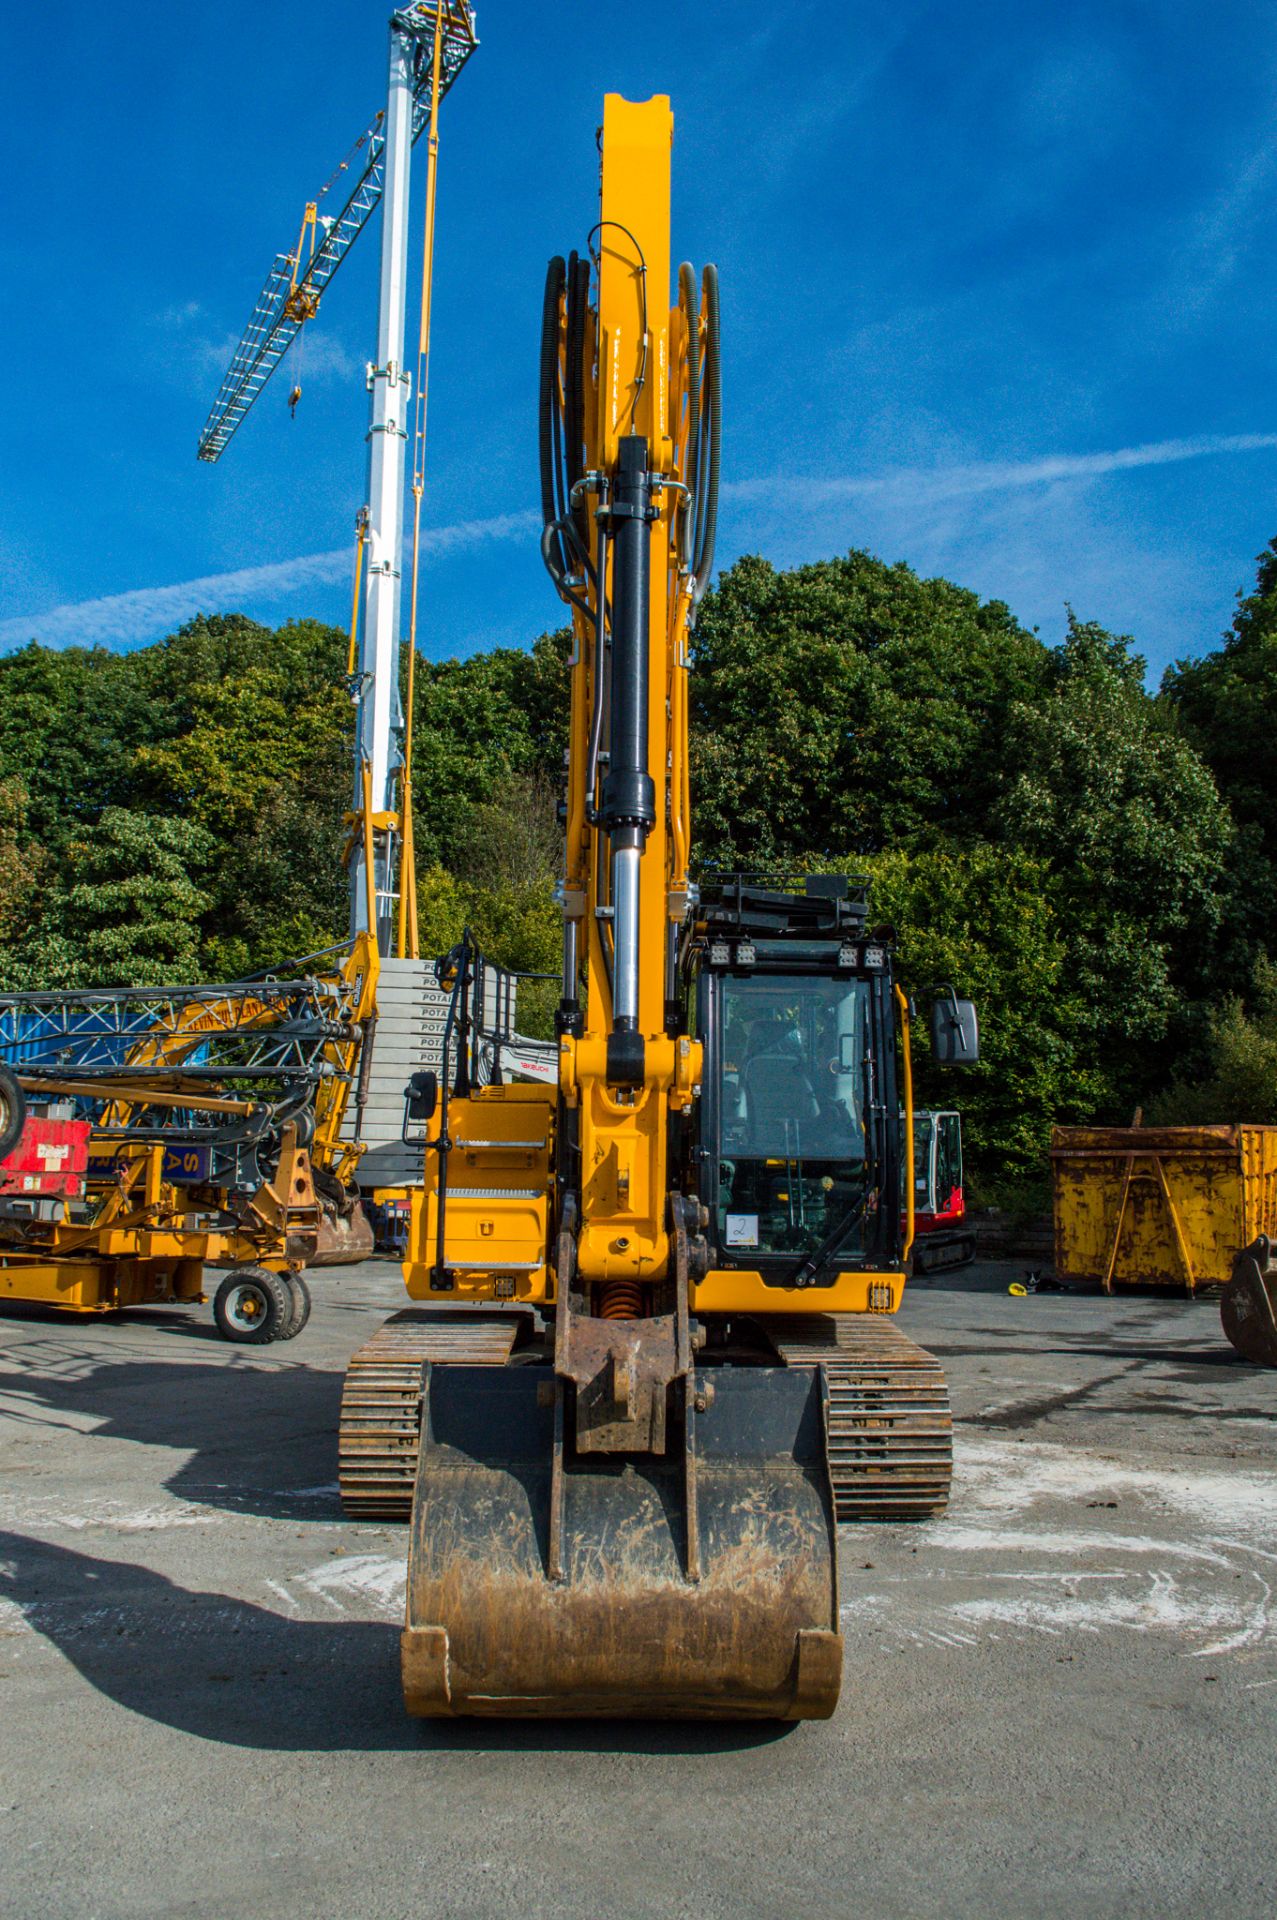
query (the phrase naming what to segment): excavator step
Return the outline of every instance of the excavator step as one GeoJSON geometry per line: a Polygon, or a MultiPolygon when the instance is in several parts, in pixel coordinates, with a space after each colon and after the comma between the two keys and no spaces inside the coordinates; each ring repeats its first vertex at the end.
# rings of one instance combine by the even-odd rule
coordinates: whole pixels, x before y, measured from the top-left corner
{"type": "Polygon", "coordinates": [[[952,1419],[947,1384],[938,1360],[883,1318],[868,1314],[769,1317],[760,1323],[786,1366],[824,1366],[829,1390],[829,1460],[838,1522],[927,1520],[945,1511],[952,1477],[952,1419]]]}
{"type": "Polygon", "coordinates": [[[344,1384],[339,1423],[339,1480],[343,1509],[352,1517],[406,1522],[411,1514],[419,1445],[423,1364],[429,1362],[499,1367],[505,1364],[529,1316],[525,1313],[443,1309],[400,1312],[392,1317],[351,1359],[344,1384]]]}

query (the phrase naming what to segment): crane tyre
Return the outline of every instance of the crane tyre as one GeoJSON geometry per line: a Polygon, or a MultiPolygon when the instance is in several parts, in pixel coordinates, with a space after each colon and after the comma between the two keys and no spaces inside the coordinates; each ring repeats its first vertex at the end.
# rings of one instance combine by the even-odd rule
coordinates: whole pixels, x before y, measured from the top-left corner
{"type": "Polygon", "coordinates": [[[27,1116],[27,1098],[13,1072],[6,1066],[0,1064],[0,1159],[7,1158],[20,1142],[27,1116]]]}
{"type": "Polygon", "coordinates": [[[297,1337],[305,1327],[310,1317],[312,1302],[309,1287],[301,1274],[297,1273],[286,1276],[293,1299],[293,1315],[286,1332],[281,1333],[278,1337],[282,1339],[292,1339],[297,1337]]]}
{"type": "Polygon", "coordinates": [[[264,1345],[281,1338],[288,1338],[296,1308],[292,1289],[286,1276],[258,1267],[236,1269],[227,1275],[219,1287],[214,1302],[214,1318],[221,1336],[234,1343],[264,1345]]]}

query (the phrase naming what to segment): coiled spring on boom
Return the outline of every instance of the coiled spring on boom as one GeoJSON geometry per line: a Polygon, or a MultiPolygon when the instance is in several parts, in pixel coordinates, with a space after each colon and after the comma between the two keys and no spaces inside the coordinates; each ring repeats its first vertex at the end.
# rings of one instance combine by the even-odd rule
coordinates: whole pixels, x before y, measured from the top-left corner
{"type": "Polygon", "coordinates": [[[622,1277],[602,1283],[598,1290],[599,1317],[608,1320],[633,1319],[643,1317],[643,1287],[637,1279],[622,1277]]]}

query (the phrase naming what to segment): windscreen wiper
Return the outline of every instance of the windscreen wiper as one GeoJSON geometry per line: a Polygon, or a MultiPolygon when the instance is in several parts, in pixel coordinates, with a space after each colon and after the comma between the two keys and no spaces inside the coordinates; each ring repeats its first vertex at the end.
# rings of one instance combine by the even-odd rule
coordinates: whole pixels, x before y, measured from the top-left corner
{"type": "Polygon", "coordinates": [[[818,1273],[827,1260],[838,1251],[850,1230],[858,1223],[865,1213],[871,1194],[878,1190],[876,1185],[869,1187],[836,1224],[833,1230],[819,1246],[808,1254],[794,1270],[786,1284],[801,1288],[814,1284],[818,1273]]]}

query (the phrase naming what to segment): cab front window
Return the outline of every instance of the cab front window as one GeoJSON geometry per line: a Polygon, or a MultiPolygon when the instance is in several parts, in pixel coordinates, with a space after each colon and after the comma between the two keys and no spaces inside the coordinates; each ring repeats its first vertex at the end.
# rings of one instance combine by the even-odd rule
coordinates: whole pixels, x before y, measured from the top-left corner
{"type": "Polygon", "coordinates": [[[866,1108],[873,1096],[868,982],[854,979],[729,976],[722,978],[718,1101],[720,1138],[718,1220],[720,1247],[742,1258],[750,1252],[805,1254],[820,1246],[841,1221],[849,1222],[843,1252],[862,1250],[870,1196],[866,1144],[866,1108]]]}

